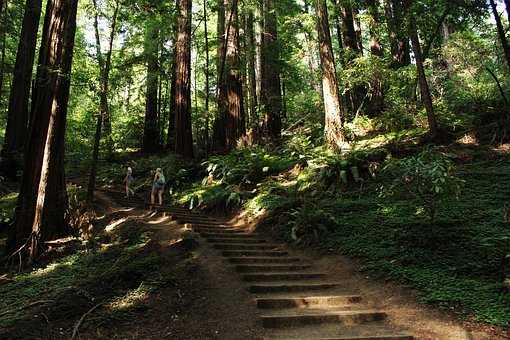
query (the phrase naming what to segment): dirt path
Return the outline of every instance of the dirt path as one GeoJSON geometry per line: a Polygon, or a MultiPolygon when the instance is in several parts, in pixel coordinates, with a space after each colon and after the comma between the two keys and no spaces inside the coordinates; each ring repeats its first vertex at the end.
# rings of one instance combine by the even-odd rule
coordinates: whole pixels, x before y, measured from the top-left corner
{"type": "MultiPolygon", "coordinates": [[[[451,314],[419,304],[413,291],[393,284],[374,280],[361,274],[357,262],[342,257],[301,251],[271,242],[267,237],[227,225],[224,221],[178,209],[150,213],[138,208],[130,213],[141,217],[136,220],[161,245],[170,244],[187,235],[198,240],[199,245],[183,271],[176,272],[180,277],[176,279],[176,286],[164,289],[147,301],[145,310],[136,321],[97,331],[98,337],[126,338],[219,339],[309,339],[406,340],[410,339],[497,340],[509,338],[500,331],[460,322],[451,314]],[[196,236],[185,228],[193,228],[201,237],[196,236]]],[[[116,198],[121,206],[133,203],[116,198]]]]}

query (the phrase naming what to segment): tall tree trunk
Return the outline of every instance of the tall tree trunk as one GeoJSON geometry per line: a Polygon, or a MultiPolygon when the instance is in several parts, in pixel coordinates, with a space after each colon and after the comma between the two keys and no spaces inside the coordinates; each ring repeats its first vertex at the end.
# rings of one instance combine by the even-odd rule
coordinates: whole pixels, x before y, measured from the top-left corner
{"type": "Polygon", "coordinates": [[[338,4],[338,0],[332,0],[334,8],[333,17],[334,17],[336,32],[336,36],[338,44],[338,58],[340,62],[341,63],[342,63],[343,53],[343,47],[342,30],[342,26],[340,18],[340,8],[338,4]]]}
{"type": "Polygon", "coordinates": [[[385,12],[387,20],[388,34],[390,39],[391,53],[393,61],[393,68],[399,68],[410,64],[410,50],[407,32],[405,31],[404,10],[402,0],[385,0],[385,12]]]}
{"type": "MultiPolygon", "coordinates": [[[[383,58],[383,49],[381,44],[379,35],[380,23],[378,4],[378,0],[367,0],[366,3],[369,16],[370,46],[370,51],[373,56],[383,58]]],[[[383,112],[384,106],[384,99],[383,86],[381,77],[381,74],[375,73],[371,82],[371,94],[369,108],[369,114],[372,116],[376,116],[383,112]]]]}
{"type": "Polygon", "coordinates": [[[67,230],[67,210],[68,204],[64,171],[64,150],[66,121],[70,84],[70,77],[76,27],[77,0],[49,0],[47,5],[35,88],[33,94],[34,110],[31,115],[30,132],[25,154],[25,168],[16,211],[15,225],[11,234],[9,244],[15,249],[25,247],[29,252],[30,258],[34,259],[39,254],[44,241],[65,234],[67,230]]]}
{"type": "Polygon", "coordinates": [[[343,46],[347,53],[347,62],[351,60],[355,56],[360,54],[359,45],[357,40],[357,34],[354,23],[354,17],[352,5],[349,1],[340,1],[340,11],[342,22],[342,30],[343,46]]]}
{"type": "Polygon", "coordinates": [[[282,125],[281,120],[282,106],[281,89],[280,72],[279,68],[280,58],[277,36],[277,20],[274,0],[264,0],[263,46],[263,59],[262,82],[261,104],[265,128],[269,137],[276,140],[280,138],[282,125]]]}
{"type": "Polygon", "coordinates": [[[204,90],[205,96],[205,128],[206,150],[206,155],[208,155],[210,151],[210,134],[209,130],[210,118],[209,106],[210,96],[210,68],[209,47],[208,22],[207,1],[203,0],[204,20],[205,54],[206,54],[205,65],[205,86],[204,90]]]}
{"type": "Polygon", "coordinates": [[[262,52],[263,30],[263,0],[256,0],[256,7],[254,15],[255,25],[254,24],[255,46],[255,82],[256,96],[258,99],[258,104],[260,105],[261,98],[262,94],[262,77],[263,61],[262,52]]]}
{"type": "MultiPolygon", "coordinates": [[[[87,192],[87,200],[89,203],[93,201],[96,182],[97,164],[99,156],[99,152],[102,129],[105,119],[109,114],[109,105],[108,100],[109,82],[113,44],[116,32],[117,19],[119,8],[119,0],[116,0],[114,12],[113,14],[107,52],[106,61],[102,52],[99,28],[99,12],[96,0],[92,0],[93,6],[95,13],[94,20],[94,24],[96,44],[96,58],[99,66],[100,84],[99,96],[100,100],[99,111],[94,139],[91,167],[89,177],[87,192]]],[[[111,146],[111,134],[105,137],[108,138],[107,144],[109,149],[111,146]]]]}
{"type": "Polygon", "coordinates": [[[144,132],[142,150],[145,153],[155,153],[160,150],[160,146],[158,114],[158,97],[159,75],[159,66],[158,62],[159,48],[159,32],[158,23],[148,19],[145,35],[144,52],[147,64],[146,97],[145,122],[144,127],[144,132]]]}
{"type": "Polygon", "coordinates": [[[352,11],[354,28],[356,36],[357,49],[359,54],[363,56],[363,47],[362,34],[361,21],[360,21],[358,5],[354,2],[352,6],[352,11]]]}
{"type": "Polygon", "coordinates": [[[217,115],[215,118],[213,128],[213,141],[214,149],[219,151],[224,149],[226,145],[225,125],[226,97],[226,88],[224,72],[225,55],[226,51],[226,40],[225,36],[226,32],[225,27],[225,7],[224,0],[217,0],[218,13],[217,24],[217,57],[216,61],[217,79],[217,91],[216,95],[217,105],[217,115]]]}
{"type": "Polygon", "coordinates": [[[320,55],[321,59],[323,92],[324,94],[325,124],[325,136],[326,142],[332,149],[341,149],[344,140],[343,129],[343,123],[344,115],[338,88],[338,81],[336,72],[333,52],[332,48],[326,0],[316,0],[317,25],[320,55]]]}
{"type": "Polygon", "coordinates": [[[225,17],[229,19],[226,23],[226,45],[225,60],[224,64],[225,68],[226,94],[225,121],[226,148],[230,149],[235,148],[240,137],[245,134],[245,128],[243,122],[243,114],[244,108],[242,88],[241,69],[239,50],[240,52],[238,6],[238,0],[225,0],[225,17]]]}
{"type": "Polygon", "coordinates": [[[496,4],[494,0],[489,0],[493,15],[495,19],[498,35],[504,52],[507,65],[510,72],[510,47],[506,36],[506,32],[504,28],[502,23],[501,18],[498,13],[496,4]]]}
{"type": "Polygon", "coordinates": [[[426,110],[429,127],[429,133],[433,138],[437,137],[438,127],[436,117],[434,112],[432,100],[423,64],[423,58],[419,39],[414,14],[412,8],[413,0],[404,0],[403,4],[408,18],[408,24],[409,36],[411,40],[414,56],[415,57],[417,70],[422,102],[426,110]]]}
{"type": "Polygon", "coordinates": [[[175,100],[174,104],[175,108],[175,152],[187,158],[193,158],[193,144],[191,114],[191,92],[190,85],[191,63],[191,33],[192,11],[192,0],[179,0],[178,5],[178,25],[176,47],[176,85],[175,100]]]}
{"type": "Polygon", "coordinates": [[[8,3],[7,0],[0,0],[0,25],[1,33],[0,40],[1,44],[0,57],[0,100],[3,94],[4,75],[5,69],[6,47],[7,23],[7,7],[8,3]]]}
{"type": "Polygon", "coordinates": [[[506,10],[507,14],[507,20],[510,21],[510,0],[504,0],[506,10]]]}
{"type": "Polygon", "coordinates": [[[3,150],[4,154],[9,155],[15,153],[22,153],[27,135],[29,115],[29,100],[31,85],[33,66],[34,62],[38,30],[42,7],[42,0],[27,0],[25,4],[25,10],[23,19],[21,35],[17,52],[12,85],[10,94],[6,132],[3,150]]]}
{"type": "MultiPolygon", "coordinates": [[[[171,74],[171,80],[169,102],[170,102],[169,113],[169,120],[167,138],[167,149],[171,150],[175,150],[175,103],[176,87],[177,65],[176,61],[177,55],[177,41],[178,27],[177,18],[175,18],[173,22],[172,47],[171,74]]],[[[175,6],[177,8],[179,0],[176,0],[175,6]]]]}
{"type": "Polygon", "coordinates": [[[246,42],[247,48],[246,52],[247,58],[247,76],[248,90],[250,101],[250,126],[253,128],[258,125],[258,121],[257,112],[258,102],[256,86],[256,52],[254,28],[254,15],[252,11],[247,14],[246,23],[246,42]]]}

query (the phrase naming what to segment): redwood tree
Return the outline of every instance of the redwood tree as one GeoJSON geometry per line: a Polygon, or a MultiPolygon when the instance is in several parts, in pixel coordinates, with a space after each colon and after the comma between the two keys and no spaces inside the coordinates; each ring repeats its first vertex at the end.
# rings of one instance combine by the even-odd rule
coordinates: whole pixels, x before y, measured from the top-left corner
{"type": "Polygon", "coordinates": [[[225,0],[226,36],[226,51],[224,51],[224,61],[222,61],[222,67],[225,79],[225,115],[225,126],[226,146],[229,150],[235,147],[239,138],[246,133],[243,118],[244,112],[243,93],[242,89],[241,68],[240,60],[238,4],[238,0],[225,0]]]}
{"type": "Polygon", "coordinates": [[[146,153],[154,153],[160,150],[160,133],[158,117],[158,97],[159,75],[159,65],[158,61],[159,49],[159,33],[158,22],[155,20],[147,19],[144,47],[144,51],[147,67],[146,90],[146,96],[145,119],[143,140],[142,151],[146,153]]]}
{"type": "Polygon", "coordinates": [[[405,29],[405,15],[402,0],[385,0],[385,12],[388,29],[388,34],[390,41],[391,52],[393,63],[392,62],[394,68],[405,66],[410,64],[410,56],[409,52],[410,50],[407,33],[405,29]]]}
{"type": "MultiPolygon", "coordinates": [[[[367,11],[369,15],[370,46],[370,51],[373,56],[383,58],[383,50],[380,39],[379,32],[380,21],[378,5],[378,0],[366,0],[367,7],[367,11]]],[[[384,97],[382,81],[379,72],[376,72],[373,77],[370,87],[370,95],[369,114],[373,116],[380,114],[384,108],[384,97]]]]}
{"type": "Polygon", "coordinates": [[[174,101],[175,115],[175,149],[176,153],[188,158],[193,158],[193,144],[191,120],[191,90],[190,86],[191,62],[191,35],[192,13],[192,0],[179,0],[177,8],[178,20],[177,18],[177,25],[176,56],[175,63],[176,70],[175,95],[174,101]]]}
{"type": "Polygon", "coordinates": [[[76,27],[76,16],[78,0],[49,0],[47,4],[35,86],[32,100],[34,105],[31,113],[30,130],[25,156],[25,168],[16,211],[15,224],[10,235],[9,244],[12,250],[28,248],[31,260],[39,254],[44,241],[65,234],[67,230],[67,211],[68,203],[64,171],[64,149],[67,106],[69,96],[71,68],[76,27]]]}
{"type": "Polygon", "coordinates": [[[29,114],[29,100],[33,68],[39,23],[41,14],[42,0],[27,0],[25,4],[25,8],[20,39],[18,46],[9,102],[8,115],[3,151],[4,154],[9,154],[23,152],[24,145],[27,137],[29,114]]]}
{"type": "Polygon", "coordinates": [[[338,81],[336,73],[334,57],[332,48],[326,0],[316,0],[317,26],[322,72],[322,79],[325,115],[325,136],[327,144],[334,149],[340,149],[344,141],[343,126],[344,113],[341,104],[338,86],[338,81]]]}
{"type": "Polygon", "coordinates": [[[277,20],[274,0],[264,0],[264,4],[263,15],[264,19],[263,23],[262,50],[263,65],[262,72],[262,83],[261,102],[263,113],[265,129],[269,136],[273,139],[280,138],[282,125],[281,120],[282,108],[281,85],[279,66],[280,60],[279,48],[277,38],[277,20]]]}

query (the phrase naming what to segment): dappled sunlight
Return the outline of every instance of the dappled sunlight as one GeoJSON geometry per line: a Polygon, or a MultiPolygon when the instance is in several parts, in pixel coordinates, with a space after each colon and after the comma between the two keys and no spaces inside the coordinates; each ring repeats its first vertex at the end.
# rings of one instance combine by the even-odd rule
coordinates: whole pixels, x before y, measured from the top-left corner
{"type": "Polygon", "coordinates": [[[149,288],[145,286],[143,282],[138,288],[128,291],[125,295],[118,297],[111,302],[106,305],[105,304],[105,308],[112,312],[119,311],[126,311],[130,309],[134,308],[143,303],[149,298],[150,290],[149,288]]]}
{"type": "Polygon", "coordinates": [[[117,227],[126,222],[130,220],[132,220],[133,219],[129,217],[125,217],[120,219],[115,221],[116,222],[111,223],[105,227],[105,231],[107,232],[111,232],[115,230],[117,227]]]}

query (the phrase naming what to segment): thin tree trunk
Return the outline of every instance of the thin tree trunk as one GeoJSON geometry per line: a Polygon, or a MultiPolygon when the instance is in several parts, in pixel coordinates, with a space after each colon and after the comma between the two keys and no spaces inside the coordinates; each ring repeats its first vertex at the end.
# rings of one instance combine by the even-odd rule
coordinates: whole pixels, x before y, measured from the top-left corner
{"type": "MultiPolygon", "coordinates": [[[[99,156],[99,152],[102,129],[105,120],[109,113],[108,93],[109,89],[109,78],[111,66],[113,43],[115,37],[118,13],[119,9],[119,0],[116,0],[115,7],[112,19],[111,29],[109,38],[107,54],[106,55],[106,61],[102,52],[99,28],[99,22],[98,18],[99,12],[96,0],[92,0],[94,11],[95,11],[94,24],[96,44],[96,57],[99,65],[100,81],[100,89],[99,93],[100,101],[99,112],[97,120],[93,149],[91,165],[87,190],[87,200],[90,204],[93,201],[96,182],[97,164],[99,156]]],[[[111,141],[111,134],[106,135],[108,147],[110,153],[111,141]]]]}
{"type": "Polygon", "coordinates": [[[191,96],[190,85],[191,63],[191,32],[192,10],[192,0],[179,0],[178,5],[178,25],[176,47],[176,85],[175,100],[174,104],[175,108],[175,125],[176,129],[175,148],[176,153],[188,158],[193,158],[193,142],[191,120],[191,96]]]}
{"type": "Polygon", "coordinates": [[[336,73],[333,51],[332,48],[326,0],[316,0],[317,25],[320,55],[321,59],[322,73],[322,80],[324,97],[325,119],[325,136],[326,142],[332,149],[341,149],[344,140],[343,129],[343,124],[344,114],[342,109],[338,87],[338,81],[336,73]]]}
{"type": "MultiPolygon", "coordinates": [[[[378,32],[380,24],[380,20],[377,0],[367,0],[367,8],[369,16],[370,46],[370,51],[373,56],[381,58],[383,57],[383,50],[378,32]]],[[[369,108],[369,115],[376,116],[381,114],[384,108],[384,96],[382,80],[380,74],[376,73],[371,81],[371,94],[369,108]]]]}
{"type": "Polygon", "coordinates": [[[424,69],[421,48],[416,25],[414,14],[412,11],[412,0],[404,0],[404,5],[408,18],[408,28],[414,54],[415,58],[422,101],[427,113],[430,134],[433,138],[437,137],[438,127],[436,117],[434,112],[432,100],[424,69]]]}
{"type": "Polygon", "coordinates": [[[269,137],[275,140],[280,139],[282,126],[281,119],[282,109],[281,86],[279,65],[280,61],[279,48],[278,44],[276,8],[273,0],[264,0],[264,13],[262,54],[263,58],[262,81],[261,106],[262,106],[265,129],[269,137]]]}
{"type": "Polygon", "coordinates": [[[507,14],[507,20],[510,21],[510,0],[504,0],[506,10],[507,14]]]}
{"type": "Polygon", "coordinates": [[[203,0],[204,20],[205,53],[206,54],[205,65],[205,90],[204,88],[205,96],[205,128],[206,150],[206,155],[208,155],[210,151],[210,137],[209,128],[210,114],[209,110],[210,90],[210,69],[209,62],[210,64],[209,55],[209,47],[208,26],[208,22],[207,1],[203,0]]]}
{"type": "Polygon", "coordinates": [[[494,0],[489,0],[493,15],[495,19],[498,35],[502,46],[509,71],[510,71],[510,48],[507,37],[506,38],[506,33],[502,23],[501,18],[498,13],[496,4],[494,0]]]}
{"type": "Polygon", "coordinates": [[[64,171],[64,151],[66,119],[70,85],[70,77],[76,27],[77,0],[49,0],[47,4],[45,20],[39,57],[36,85],[33,93],[34,111],[31,116],[30,131],[25,156],[25,169],[16,212],[15,225],[11,234],[9,244],[15,249],[27,250],[31,260],[37,257],[40,252],[43,241],[65,234],[68,230],[66,217],[68,204],[64,171]]]}
{"type": "Polygon", "coordinates": [[[15,153],[22,153],[27,136],[28,131],[29,109],[29,100],[32,78],[32,74],[36,48],[37,36],[42,7],[42,0],[27,0],[25,6],[21,35],[17,52],[13,78],[10,95],[5,140],[4,142],[3,153],[7,155],[11,155],[15,153]]]}

